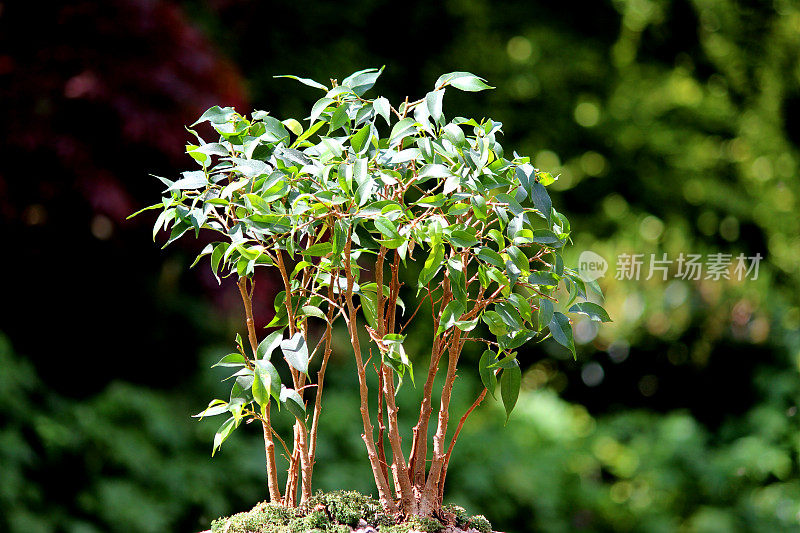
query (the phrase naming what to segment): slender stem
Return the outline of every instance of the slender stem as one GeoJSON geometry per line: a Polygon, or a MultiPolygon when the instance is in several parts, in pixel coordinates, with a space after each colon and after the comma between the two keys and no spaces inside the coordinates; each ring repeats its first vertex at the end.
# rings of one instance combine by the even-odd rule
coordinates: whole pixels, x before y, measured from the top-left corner
{"type": "MultiPolygon", "coordinates": [[[[328,362],[332,352],[332,326],[335,310],[334,306],[329,304],[327,315],[327,323],[324,338],[324,346],[323,359],[319,370],[317,374],[317,390],[312,421],[309,449],[309,461],[312,472],[315,461],[317,442],[318,427],[321,410],[322,390],[323,392],[325,374],[328,362]]],[[[333,288],[332,283],[328,285],[328,296],[330,301],[333,301],[333,288]]],[[[335,271],[332,275],[336,275],[335,271]]]]}
{"type": "Polygon", "coordinates": [[[383,291],[383,278],[384,262],[387,251],[386,246],[381,246],[377,258],[375,270],[375,274],[377,289],[376,301],[377,323],[377,329],[379,337],[382,339],[385,335],[387,333],[384,318],[385,299],[383,291]]]}
{"type": "Polygon", "coordinates": [[[362,435],[367,451],[376,484],[381,505],[391,513],[397,513],[397,506],[389,490],[388,481],[383,475],[374,442],[374,432],[369,411],[369,398],[365,367],[361,354],[360,342],[357,330],[357,320],[356,309],[353,303],[353,290],[354,280],[351,262],[351,229],[349,229],[344,251],[345,271],[347,282],[345,294],[345,299],[349,315],[349,332],[356,362],[359,382],[360,404],[360,409],[364,431],[362,435]]]}
{"type": "MultiPolygon", "coordinates": [[[[287,500],[295,504],[297,500],[298,467],[303,481],[301,500],[303,500],[311,494],[308,449],[307,451],[308,439],[307,430],[303,424],[297,421],[294,427],[294,444],[289,466],[287,480],[286,496],[287,500]]],[[[283,281],[285,293],[285,304],[287,311],[290,335],[295,335],[297,326],[293,310],[291,284],[288,271],[283,259],[283,251],[278,249],[276,255],[276,262],[283,281]]],[[[302,389],[306,377],[290,365],[290,372],[292,377],[294,389],[302,396],[302,389]]],[[[307,283],[307,272],[305,272],[301,287],[307,283]]],[[[307,343],[306,327],[302,327],[302,333],[307,343]]]]}
{"type": "Polygon", "coordinates": [[[450,443],[444,462],[438,483],[439,487],[439,500],[442,501],[445,481],[452,452],[458,437],[466,420],[469,416],[481,403],[484,399],[488,391],[485,387],[477,398],[460,419],[450,443]]]}
{"type": "Polygon", "coordinates": [[[448,358],[448,369],[441,396],[437,429],[433,439],[433,457],[425,487],[425,494],[431,505],[436,506],[436,502],[431,502],[430,499],[437,497],[439,492],[436,487],[444,462],[444,445],[449,417],[449,408],[452,391],[456,375],[457,364],[463,344],[460,339],[461,331],[456,329],[449,347],[448,358]]]}
{"type": "MultiPolygon", "coordinates": [[[[378,398],[377,410],[378,426],[378,432],[377,449],[381,465],[384,478],[389,479],[387,465],[388,465],[385,453],[384,439],[385,429],[383,411],[383,365],[381,362],[381,369],[376,371],[379,378],[379,382],[377,394],[378,398]]],[[[396,497],[400,498],[399,488],[395,483],[395,493],[396,497]]]]}
{"type": "MultiPolygon", "coordinates": [[[[413,483],[418,490],[422,490],[425,484],[425,474],[427,451],[428,428],[432,409],[432,394],[435,377],[439,368],[439,363],[444,351],[447,333],[438,337],[439,318],[434,308],[433,297],[430,296],[432,309],[433,321],[434,341],[428,373],[423,389],[423,394],[418,421],[413,431],[412,456],[412,470],[411,474],[413,483]]],[[[439,309],[443,309],[452,298],[449,282],[446,277],[444,283],[444,291],[439,309]]]]}
{"type": "MultiPolygon", "coordinates": [[[[272,436],[272,432],[270,408],[269,400],[262,408],[263,419],[262,422],[265,447],[267,477],[270,500],[281,505],[283,501],[278,483],[277,470],[274,451],[275,447],[272,436]]],[[[256,353],[258,344],[253,315],[252,302],[251,296],[246,287],[247,282],[247,278],[240,278],[238,282],[238,286],[243,302],[245,310],[249,341],[254,355],[256,353]]],[[[251,281],[251,289],[255,283],[251,281]]]]}
{"type": "Polygon", "coordinates": [[[390,295],[388,304],[387,331],[394,334],[395,328],[395,324],[397,301],[401,285],[399,281],[399,272],[400,254],[395,250],[394,258],[391,267],[391,272],[392,278],[390,288],[390,295]]]}
{"type": "Polygon", "coordinates": [[[296,424],[293,428],[293,450],[291,455],[289,458],[289,466],[287,472],[287,479],[284,496],[284,500],[287,506],[295,507],[297,503],[297,499],[298,457],[299,452],[298,445],[299,438],[296,424]]]}

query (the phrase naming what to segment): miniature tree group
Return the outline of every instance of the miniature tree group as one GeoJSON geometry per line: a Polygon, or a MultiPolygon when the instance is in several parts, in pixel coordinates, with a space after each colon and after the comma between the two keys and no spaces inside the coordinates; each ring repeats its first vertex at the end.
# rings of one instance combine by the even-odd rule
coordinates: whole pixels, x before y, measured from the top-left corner
{"type": "Polygon", "coordinates": [[[205,247],[199,258],[208,255],[214,276],[235,277],[245,310],[248,343],[237,335],[235,352],[223,357],[216,366],[234,368],[230,399],[214,399],[199,416],[228,415],[214,436],[214,452],[243,421],[259,420],[263,429],[270,500],[290,507],[310,498],[326,368],[332,352],[333,327],[343,320],[352,346],[359,386],[362,434],[381,505],[399,516],[441,516],[443,492],[451,453],[467,416],[497,387],[508,415],[516,403],[522,377],[516,351],[529,341],[550,337],[575,354],[571,323],[563,311],[586,314],[594,320],[609,320],[601,306],[587,301],[587,285],[575,271],[565,267],[560,251],[569,240],[570,222],[554,208],[545,187],[555,178],[534,168],[527,157],[507,157],[497,138],[502,124],[489,119],[445,118],[442,103],[447,88],[474,92],[490,88],[483,79],[464,71],[442,75],[424,98],[394,106],[385,98],[364,98],[382,71],[368,68],[327,86],[309,79],[286,76],[325,92],[313,105],[305,127],[295,119],[280,120],[260,110],[247,117],[230,108],[212,107],[199,118],[219,133],[217,142],[207,142],[191,129],[197,141],[186,150],[201,167],[174,181],[160,178],[167,187],[163,201],[147,209],[161,209],[153,231],[170,230],[168,245],[189,231],[212,230],[222,239],[205,247]],[[404,348],[404,334],[422,306],[430,307],[432,342],[411,445],[404,450],[395,396],[404,379],[414,380],[412,362],[424,361],[424,353],[409,357],[404,348]],[[469,341],[485,347],[477,369],[485,388],[451,430],[450,403],[462,350],[469,341]],[[276,268],[284,289],[274,298],[275,315],[265,336],[256,331],[253,313],[253,273],[257,267],[276,268]],[[273,402],[296,416],[290,447],[277,433],[270,421],[273,402]],[[275,458],[276,439],[290,461],[285,487],[280,489],[275,458]],[[379,387],[371,404],[367,374],[371,366],[377,373],[379,387]],[[442,390],[434,390],[436,376],[444,371],[442,390]],[[435,430],[429,431],[436,401],[435,430]],[[412,278],[417,286],[403,287],[412,278]]]}

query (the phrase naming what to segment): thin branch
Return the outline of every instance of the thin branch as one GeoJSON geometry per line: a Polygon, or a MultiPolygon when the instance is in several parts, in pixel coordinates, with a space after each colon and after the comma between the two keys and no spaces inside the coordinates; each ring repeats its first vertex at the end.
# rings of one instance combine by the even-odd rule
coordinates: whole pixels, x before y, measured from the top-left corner
{"type": "MultiPolygon", "coordinates": [[[[383,413],[383,375],[382,368],[379,370],[373,365],[379,378],[379,383],[377,392],[378,400],[377,408],[378,428],[378,432],[377,449],[382,468],[383,476],[388,480],[389,476],[387,466],[387,461],[385,453],[384,439],[385,429],[383,413]]],[[[396,484],[395,489],[395,494],[397,498],[401,497],[398,493],[399,488],[396,484]]],[[[381,367],[383,367],[382,362],[381,367]]]]}

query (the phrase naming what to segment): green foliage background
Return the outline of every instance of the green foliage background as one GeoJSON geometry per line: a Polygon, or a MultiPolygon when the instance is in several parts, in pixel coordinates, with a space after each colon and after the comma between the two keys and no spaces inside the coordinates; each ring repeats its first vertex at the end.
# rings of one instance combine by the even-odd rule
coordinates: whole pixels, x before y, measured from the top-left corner
{"type": "MultiPolygon", "coordinates": [[[[506,428],[500,404],[489,402],[473,415],[454,454],[445,498],[484,514],[503,531],[791,531],[800,527],[799,435],[800,366],[800,234],[798,165],[800,154],[800,6],[792,1],[754,2],[719,0],[624,0],[562,4],[453,0],[439,4],[372,2],[322,3],[184,2],[180,6],[243,73],[253,105],[289,118],[305,108],[314,91],[270,77],[285,72],[324,80],[370,66],[388,65],[377,89],[393,99],[423,94],[440,73],[465,69],[485,78],[498,89],[480,94],[449,94],[448,113],[490,117],[504,122],[505,145],[534,158],[537,166],[561,175],[550,194],[573,223],[572,264],[582,250],[590,249],[609,259],[612,271],[601,281],[614,323],[584,333],[577,363],[549,343],[530,350],[520,401],[506,428]],[[675,258],[683,253],[761,253],[765,258],[757,281],[625,281],[612,279],[616,255],[635,252],[675,258]],[[580,375],[594,364],[603,368],[604,381],[589,388],[580,375]]],[[[240,317],[214,312],[210,299],[184,289],[193,250],[151,255],[180,273],[162,277],[156,299],[207,347],[183,356],[178,379],[117,381],[87,395],[63,393],[66,387],[42,378],[47,362],[32,364],[4,338],[0,347],[0,530],[13,532],[198,531],[217,516],[249,508],[266,494],[259,431],[239,432],[212,461],[209,456],[214,423],[196,423],[187,416],[202,409],[220,376],[207,368],[223,353],[240,317]]],[[[358,428],[357,395],[347,353],[341,353],[331,371],[315,479],[318,488],[372,489],[358,428]]],[[[467,407],[479,388],[477,378],[464,371],[456,390],[455,414],[467,407]]],[[[120,338],[137,334],[118,324],[120,338]]],[[[154,181],[143,203],[158,195],[154,181]]],[[[135,162],[146,181],[147,161],[135,162]]],[[[127,236],[145,240],[146,230],[127,236]]]]}

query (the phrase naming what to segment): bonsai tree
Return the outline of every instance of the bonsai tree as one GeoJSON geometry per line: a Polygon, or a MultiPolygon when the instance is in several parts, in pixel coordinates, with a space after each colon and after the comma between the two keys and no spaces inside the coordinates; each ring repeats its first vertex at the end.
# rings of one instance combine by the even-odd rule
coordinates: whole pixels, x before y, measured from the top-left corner
{"type": "Polygon", "coordinates": [[[381,506],[388,512],[402,517],[443,517],[442,498],[451,454],[466,419],[488,394],[500,395],[508,417],[517,401],[521,378],[518,351],[526,343],[550,337],[575,354],[569,313],[583,313],[598,321],[610,320],[602,307],[587,300],[588,284],[564,264],[560,250],[569,242],[570,222],[553,207],[546,188],[555,178],[533,167],[526,156],[507,157],[498,139],[502,124],[489,119],[445,118],[442,101],[447,90],[479,91],[490,88],[483,79],[464,71],[442,75],[423,99],[393,105],[385,98],[364,98],[382,71],[368,68],[327,86],[309,79],[287,76],[325,93],[313,105],[304,126],[295,119],[280,120],[260,110],[247,117],[230,108],[211,107],[197,122],[209,122],[220,138],[208,143],[190,129],[197,141],[186,149],[201,169],[185,172],[176,182],[161,178],[167,187],[154,230],[170,229],[168,244],[190,231],[212,230],[222,238],[204,249],[215,276],[234,276],[244,305],[248,344],[236,337],[236,350],[217,364],[235,369],[230,399],[214,399],[199,416],[228,415],[214,437],[215,451],[243,421],[259,420],[263,429],[270,501],[292,506],[310,496],[325,371],[332,349],[332,329],[338,320],[347,328],[358,378],[363,438],[381,506]],[[450,404],[461,355],[468,342],[483,348],[477,370],[485,388],[452,429],[450,404]],[[276,269],[284,289],[275,297],[275,315],[265,336],[254,328],[252,301],[255,268],[276,269]],[[395,395],[405,379],[415,382],[413,363],[428,362],[419,395],[419,411],[410,446],[403,444],[395,395]],[[405,334],[423,305],[431,310],[432,353],[408,355],[404,348],[405,334]],[[296,416],[290,448],[275,432],[270,419],[272,403],[296,416]],[[290,462],[284,492],[278,486],[273,438],[278,438],[290,462]],[[378,388],[371,393],[367,373],[376,371],[378,388]],[[440,390],[434,390],[437,374],[445,373],[440,390]],[[308,370],[318,353],[317,373],[308,370]],[[290,379],[282,382],[279,365],[290,379]]]}

